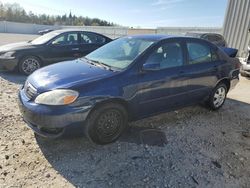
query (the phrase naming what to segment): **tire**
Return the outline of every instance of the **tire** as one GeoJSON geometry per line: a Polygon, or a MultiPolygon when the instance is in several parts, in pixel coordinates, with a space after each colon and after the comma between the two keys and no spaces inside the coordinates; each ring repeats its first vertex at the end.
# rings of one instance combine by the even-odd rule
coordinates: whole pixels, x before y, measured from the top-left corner
{"type": "Polygon", "coordinates": [[[85,127],[85,133],[89,140],[96,144],[101,145],[103,145],[111,143],[117,140],[121,135],[127,127],[128,121],[128,117],[127,112],[124,107],[118,104],[112,103],[108,104],[105,104],[96,109],[92,112],[91,113],[87,119],[85,127]]]}
{"type": "Polygon", "coordinates": [[[227,86],[223,83],[219,83],[213,90],[209,97],[208,102],[208,107],[212,110],[216,110],[220,109],[223,105],[225,101],[229,87],[228,89],[227,86]]]}
{"type": "Polygon", "coordinates": [[[42,66],[42,63],[40,59],[34,56],[27,56],[25,57],[20,61],[18,65],[19,71],[21,73],[25,75],[29,75],[42,66]]]}

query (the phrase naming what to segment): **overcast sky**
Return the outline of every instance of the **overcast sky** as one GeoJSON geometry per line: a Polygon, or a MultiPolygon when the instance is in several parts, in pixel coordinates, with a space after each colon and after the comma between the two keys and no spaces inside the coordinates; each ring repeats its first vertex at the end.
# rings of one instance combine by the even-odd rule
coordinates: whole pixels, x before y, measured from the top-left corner
{"type": "Polygon", "coordinates": [[[35,0],[0,0],[2,3],[11,3],[16,2],[20,4],[27,12],[31,11],[36,14],[40,14],[44,13],[54,15],[69,14],[70,10],[74,14],[78,16],[87,16],[92,18],[95,17],[116,23],[124,26],[135,27],[154,28],[158,26],[164,27],[171,26],[198,26],[219,27],[223,25],[224,17],[227,4],[227,0],[35,0]]]}

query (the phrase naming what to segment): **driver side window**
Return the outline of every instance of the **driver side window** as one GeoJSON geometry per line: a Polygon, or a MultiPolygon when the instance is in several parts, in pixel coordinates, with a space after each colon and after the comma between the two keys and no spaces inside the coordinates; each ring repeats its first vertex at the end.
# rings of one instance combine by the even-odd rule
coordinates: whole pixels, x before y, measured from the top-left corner
{"type": "Polygon", "coordinates": [[[179,43],[166,43],[157,48],[149,57],[146,62],[146,64],[158,64],[160,69],[182,66],[183,64],[183,54],[181,46],[179,43]]]}
{"type": "Polygon", "coordinates": [[[78,44],[78,34],[76,33],[65,33],[67,34],[63,34],[58,37],[52,41],[52,45],[60,46],[67,45],[71,45],[78,44]]]}

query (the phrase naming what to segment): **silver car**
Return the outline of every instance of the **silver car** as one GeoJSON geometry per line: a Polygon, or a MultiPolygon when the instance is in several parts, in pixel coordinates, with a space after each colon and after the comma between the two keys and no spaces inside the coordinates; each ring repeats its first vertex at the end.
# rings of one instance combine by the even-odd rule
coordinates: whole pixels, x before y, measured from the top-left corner
{"type": "Polygon", "coordinates": [[[242,65],[240,71],[241,75],[244,76],[249,77],[250,75],[250,46],[248,46],[248,50],[249,54],[247,60],[240,63],[242,63],[242,65]]]}

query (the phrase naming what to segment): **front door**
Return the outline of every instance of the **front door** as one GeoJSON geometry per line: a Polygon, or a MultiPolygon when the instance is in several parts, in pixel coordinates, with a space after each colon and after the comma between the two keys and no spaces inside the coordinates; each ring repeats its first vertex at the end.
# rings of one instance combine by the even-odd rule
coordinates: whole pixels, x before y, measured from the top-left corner
{"type": "Polygon", "coordinates": [[[48,63],[53,63],[68,60],[72,60],[77,58],[81,56],[80,53],[80,48],[79,41],[78,32],[68,32],[63,34],[62,34],[55,38],[48,46],[49,49],[46,50],[46,54],[44,55],[45,59],[48,63]]]}
{"type": "Polygon", "coordinates": [[[159,68],[155,70],[143,70],[140,75],[139,96],[138,114],[143,117],[148,115],[170,110],[182,105],[188,102],[188,98],[186,97],[186,93],[188,90],[188,80],[186,76],[185,69],[187,65],[185,63],[185,57],[183,49],[182,43],[178,42],[166,42],[159,45],[148,57],[144,63],[144,65],[149,64],[157,64],[159,68]]]}

